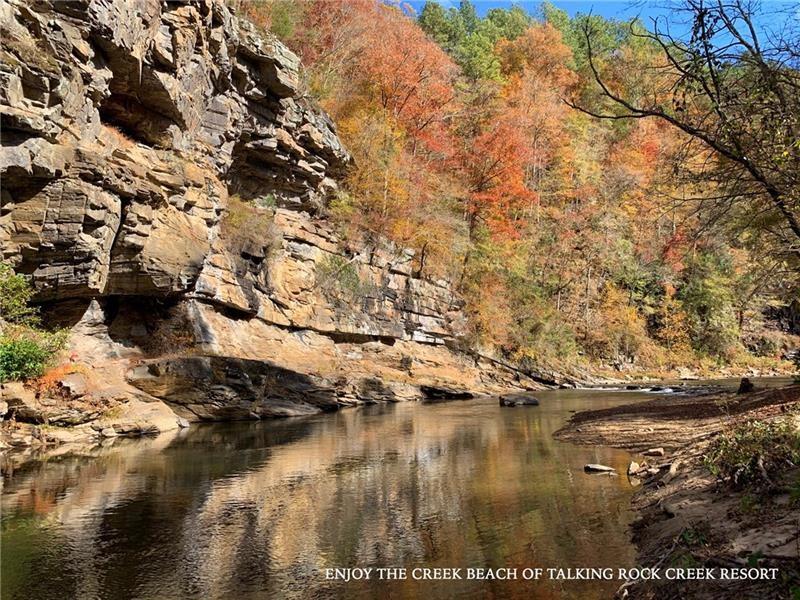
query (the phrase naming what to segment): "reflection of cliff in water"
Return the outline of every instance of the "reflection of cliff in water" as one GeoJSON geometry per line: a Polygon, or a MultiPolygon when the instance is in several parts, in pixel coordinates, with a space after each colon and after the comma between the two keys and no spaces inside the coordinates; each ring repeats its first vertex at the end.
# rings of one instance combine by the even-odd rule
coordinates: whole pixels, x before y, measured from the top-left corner
{"type": "MultiPolygon", "coordinates": [[[[564,421],[564,410],[506,409],[472,402],[438,406],[388,405],[288,421],[197,427],[181,435],[119,443],[84,456],[37,464],[13,475],[4,491],[3,545],[18,557],[3,566],[3,597],[47,598],[52,597],[223,597],[252,598],[370,596],[380,592],[368,583],[325,582],[322,569],[339,566],[621,566],[633,560],[627,540],[627,483],[620,479],[592,478],[577,471],[584,460],[602,460],[624,468],[625,453],[575,447],[551,441],[550,433],[564,421]]],[[[505,597],[562,597],[555,583],[507,582],[418,582],[372,583],[406,598],[422,593],[449,597],[456,593],[500,593],[505,597]]],[[[593,582],[572,588],[578,597],[604,584],[593,582]]]]}

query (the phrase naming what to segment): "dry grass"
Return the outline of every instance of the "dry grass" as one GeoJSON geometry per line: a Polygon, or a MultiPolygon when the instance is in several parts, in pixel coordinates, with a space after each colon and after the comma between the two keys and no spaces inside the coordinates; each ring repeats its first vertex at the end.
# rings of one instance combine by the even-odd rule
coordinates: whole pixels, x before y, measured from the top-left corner
{"type": "Polygon", "coordinates": [[[275,251],[280,243],[282,237],[274,224],[274,211],[270,208],[263,208],[242,199],[237,195],[233,195],[228,198],[228,204],[221,223],[221,238],[229,252],[236,258],[247,256],[265,258],[275,251]]]}

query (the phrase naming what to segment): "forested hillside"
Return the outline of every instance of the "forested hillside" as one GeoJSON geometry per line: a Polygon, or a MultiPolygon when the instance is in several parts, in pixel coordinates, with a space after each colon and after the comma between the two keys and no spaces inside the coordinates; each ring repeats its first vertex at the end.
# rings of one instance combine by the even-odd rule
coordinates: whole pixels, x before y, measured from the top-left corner
{"type": "Polygon", "coordinates": [[[710,60],[712,81],[715,63],[724,75],[738,74],[727,104],[694,96],[708,74],[683,73],[665,50],[677,48],[687,58],[727,27],[722,14],[696,21],[684,47],[637,21],[621,22],[588,15],[573,18],[546,2],[535,16],[519,8],[491,9],[482,17],[468,0],[451,9],[428,1],[417,15],[409,6],[365,0],[335,2],[271,0],[239,3],[238,11],[275,34],[303,58],[308,90],[332,116],[355,162],[330,209],[346,236],[385,236],[416,250],[415,269],[423,277],[455,280],[466,299],[475,343],[525,365],[581,364],[664,373],[689,365],[710,370],[728,364],[774,367],[797,346],[798,241],[791,223],[797,214],[797,114],[791,116],[798,81],[796,46],[786,45],[782,65],[762,71],[782,79],[771,92],[747,74],[760,70],[736,54],[710,60]],[[718,124],[724,134],[731,126],[719,106],[738,107],[732,126],[759,107],[767,107],[754,123],[761,136],[747,138],[771,169],[761,182],[749,166],[669,121],[675,115],[718,124]],[[617,101],[653,107],[669,106],[668,116],[619,113],[617,101]],[[783,106],[767,94],[787,89],[795,93],[783,106]],[[763,140],[783,140],[767,149],[763,140]]]}

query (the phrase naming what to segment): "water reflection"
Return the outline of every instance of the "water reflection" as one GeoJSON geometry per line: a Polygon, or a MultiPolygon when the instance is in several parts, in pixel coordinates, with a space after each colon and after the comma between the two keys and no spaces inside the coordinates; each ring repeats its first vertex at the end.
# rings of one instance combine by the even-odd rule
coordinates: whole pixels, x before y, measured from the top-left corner
{"type": "Polygon", "coordinates": [[[626,479],[584,475],[582,465],[587,462],[611,464],[624,473],[628,455],[616,450],[575,447],[550,438],[572,410],[630,402],[641,395],[560,391],[543,394],[541,406],[501,410],[493,401],[472,401],[438,405],[403,404],[371,407],[302,419],[198,427],[148,440],[118,440],[112,446],[31,463],[6,476],[2,500],[2,597],[8,599],[81,598],[437,598],[585,598],[610,596],[618,582],[447,581],[349,582],[325,581],[324,570],[330,567],[468,567],[631,566],[634,554],[627,537],[630,489],[626,479]]]}

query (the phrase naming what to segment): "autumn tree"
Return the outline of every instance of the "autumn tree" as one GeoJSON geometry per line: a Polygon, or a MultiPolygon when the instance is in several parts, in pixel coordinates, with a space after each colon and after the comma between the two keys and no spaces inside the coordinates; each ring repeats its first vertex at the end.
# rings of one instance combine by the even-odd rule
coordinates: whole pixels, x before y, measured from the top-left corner
{"type": "Polygon", "coordinates": [[[763,29],[755,24],[759,4],[746,0],[682,0],[681,10],[691,18],[692,28],[686,36],[673,36],[664,20],[655,19],[652,32],[639,31],[634,34],[655,44],[661,49],[661,67],[669,70],[670,77],[648,82],[650,87],[633,93],[615,86],[608,78],[593,40],[595,33],[589,21],[583,27],[592,76],[608,103],[605,109],[591,107],[579,101],[571,104],[594,116],[605,119],[657,118],[686,134],[691,143],[698,144],[711,153],[711,160],[704,160],[692,174],[705,181],[712,191],[714,212],[722,215],[733,214],[742,219],[744,226],[754,225],[770,232],[779,245],[779,249],[797,263],[800,252],[800,72],[800,61],[791,33],[763,29]]]}

